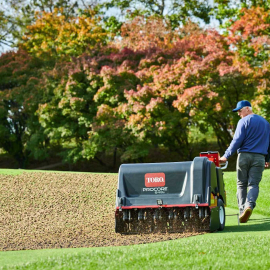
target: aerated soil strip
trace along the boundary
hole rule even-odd
[[[19,175],[0,175],[0,250],[23,250],[53,248],[98,247],[105,246],[115,246],[147,243],[170,240],[200,234],[195,232],[166,234],[155,234],[121,235],[114,232],[115,193],[117,186],[117,175],[109,174],[97,174],[40,172],[26,173],[26,172]]]

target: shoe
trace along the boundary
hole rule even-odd
[[[246,223],[249,219],[251,215],[253,210],[249,207],[248,208],[247,207],[241,215],[240,215],[239,219],[240,223]]]

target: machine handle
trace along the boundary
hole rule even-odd
[[[223,169],[222,170],[226,169],[228,165],[228,161],[226,161],[224,166],[219,168]]]

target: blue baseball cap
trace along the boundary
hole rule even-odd
[[[246,100],[241,100],[243,101],[239,101],[237,104],[236,108],[231,111],[236,112],[238,111],[244,107],[251,107],[251,106],[250,102]]]

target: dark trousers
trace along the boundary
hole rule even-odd
[[[256,201],[258,197],[259,193],[259,184],[262,178],[262,174],[264,170],[265,166],[265,158],[262,154],[246,153],[239,153],[237,160],[237,197],[240,214],[244,211],[245,208],[249,207],[252,209],[254,209],[256,205]]]

